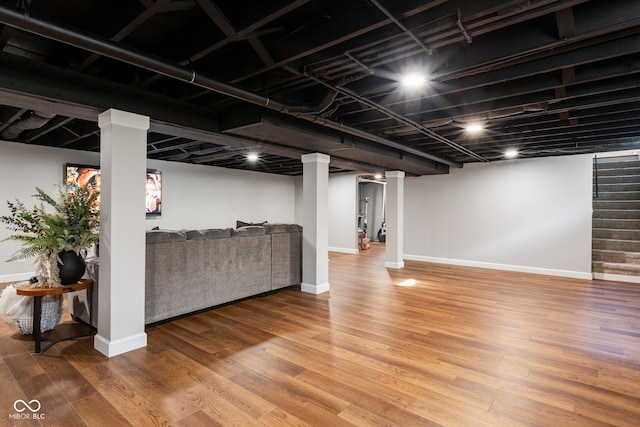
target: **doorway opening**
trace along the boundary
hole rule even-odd
[[[383,244],[386,242],[385,206],[386,192],[386,183],[384,178],[378,178],[363,176],[358,177],[358,216],[357,220],[358,228],[358,251],[360,252],[368,250],[372,242]]]

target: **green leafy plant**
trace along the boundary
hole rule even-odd
[[[85,258],[87,250],[99,241],[99,191],[92,186],[80,186],[76,184],[59,185],[58,197],[54,199],[38,187],[33,197],[41,202],[29,210],[20,200],[6,201],[11,213],[0,217],[0,222],[5,223],[14,233],[4,240],[22,241],[22,246],[7,262],[35,257],[36,271],[39,286],[48,287],[60,286],[58,265],[60,252],[72,251]]]

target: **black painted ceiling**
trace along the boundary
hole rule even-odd
[[[640,2],[636,0],[577,1],[309,0],[0,0],[0,140],[94,151],[99,149],[97,114],[111,107],[149,115],[148,158],[295,175],[301,174],[300,154],[320,151],[332,156],[331,170],[381,171],[394,169],[417,175],[442,173],[466,163],[504,160],[504,150],[514,147],[524,158],[635,149],[640,142]],[[397,79],[408,68],[428,73],[429,85],[416,93],[402,89]],[[465,124],[483,122],[486,131],[474,137],[464,132]],[[249,151],[261,154],[259,162],[249,163],[245,156]]]

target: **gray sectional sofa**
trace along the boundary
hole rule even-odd
[[[184,230],[177,231],[167,230],[146,231],[146,301],[145,324],[151,324],[248,297],[267,293],[286,287],[300,284],[302,259],[302,227],[294,224],[266,224],[262,226],[253,226],[231,229]]]

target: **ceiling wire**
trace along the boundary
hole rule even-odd
[[[435,51],[427,46],[409,29],[403,24],[390,12],[385,8],[376,0],[368,0],[384,14],[397,26],[408,36],[420,47],[429,55],[433,55]]]
[[[235,85],[220,81],[203,73],[199,73],[182,65],[142,51],[138,49],[128,47],[80,29],[33,16],[26,21],[23,11],[10,8],[0,3],[0,22],[36,34],[133,65],[231,97],[301,119],[382,145],[431,161],[434,169],[446,165],[461,168],[461,164],[418,150],[347,124],[333,121],[317,115],[317,106],[288,105]]]
[[[349,89],[342,87],[333,85],[320,78],[309,73],[306,73],[307,76],[318,83],[349,97],[406,125],[407,125],[425,135],[479,161],[488,162],[489,160],[459,144],[440,135],[427,127],[367,98],[360,95]],[[375,70],[373,70],[347,52],[344,54],[367,71],[375,74]]]

